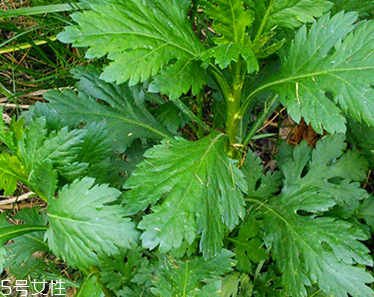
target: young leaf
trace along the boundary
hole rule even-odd
[[[234,238],[230,238],[230,241],[234,244],[235,248],[235,256],[238,262],[237,265],[239,271],[247,272],[248,273],[252,272],[252,262],[258,263],[262,260],[266,259],[266,252],[262,245],[263,245],[262,241],[258,237],[259,228],[258,224],[254,223],[250,220],[247,220],[244,224],[240,226],[239,232],[238,236]]]
[[[373,99],[374,91],[372,87],[374,83],[374,55],[370,54],[374,51],[374,22],[369,21],[353,25],[357,18],[357,13],[339,13],[332,17],[325,15],[313,24],[308,33],[305,26],[298,31],[288,53],[284,58],[279,74],[261,88],[270,87],[279,92],[281,103],[288,107],[288,112],[297,123],[303,116],[307,123],[311,123],[315,131],[322,133],[324,129],[331,133],[346,131],[346,121],[341,111],[348,113],[358,121],[363,121],[370,125],[374,125],[374,103]]]
[[[15,153],[17,152],[18,142],[19,139],[23,132],[23,124],[24,124],[22,120],[16,121],[15,121],[14,117],[11,122],[10,126],[8,129],[6,126],[3,119],[3,107],[0,107],[0,117],[1,115],[0,124],[0,141],[8,148],[10,152]]]
[[[160,145],[147,151],[145,155],[146,160],[142,162],[125,183],[125,188],[132,189],[124,194],[124,202],[128,213],[133,214],[148,207],[149,203],[156,206],[152,207],[153,213],[145,216],[138,227],[146,231],[142,234],[143,246],[152,249],[159,245],[162,253],[179,247],[184,239],[191,243],[195,240],[197,234],[201,233],[200,248],[207,259],[221,250],[223,237],[224,225],[231,229],[235,227],[244,214],[244,203],[242,192],[246,190],[246,185],[240,171],[227,156],[225,152],[226,138],[223,134],[213,133],[197,142],[191,142],[181,138],[166,140]],[[155,205],[160,200],[164,194],[167,194],[165,201],[159,205]]]
[[[200,67],[195,59],[202,49],[200,42],[193,32],[187,17],[187,10],[189,6],[189,1],[183,0],[149,0],[146,4],[141,0],[116,1],[112,0],[102,0],[95,4],[90,5],[91,10],[80,13],[73,13],[72,18],[80,25],[67,27],[64,32],[57,36],[63,42],[71,43],[78,47],[90,47],[86,54],[86,58],[97,58],[107,55],[113,61],[105,70],[101,77],[108,82],[122,83],[129,80],[130,86],[145,81],[152,77],[157,78],[151,87],[156,91],[162,89],[164,93],[177,97],[186,92],[191,88],[195,94],[200,90],[205,80],[205,71]],[[160,85],[159,81],[164,82],[163,78],[171,72],[174,76],[170,83],[164,86]],[[194,77],[188,73],[194,68]],[[183,79],[186,75],[190,77],[190,81]],[[161,70],[161,78],[157,77]]]
[[[331,2],[323,0],[270,0],[266,1],[262,0],[246,0],[247,4],[254,10],[256,19],[255,24],[256,32],[260,29],[261,33],[265,33],[276,26],[280,27],[291,28],[291,29],[296,28],[307,22],[312,22],[330,9],[332,5]]]
[[[132,292],[140,290],[143,291],[144,288],[138,287],[135,283],[131,281],[141,267],[148,266],[149,264],[147,258],[142,256],[142,251],[140,247],[134,247],[131,249],[122,251],[118,254],[113,256],[105,256],[100,257],[100,278],[102,282],[106,285],[106,287],[120,296],[127,296],[128,293],[124,294],[124,292]]]
[[[248,187],[247,196],[253,198],[265,199],[271,196],[277,192],[282,182],[281,179],[282,177],[280,172],[278,171],[272,174],[269,173],[265,175],[263,166],[261,164],[261,159],[257,157],[254,152],[248,151],[245,161],[241,169],[245,177]]]
[[[250,11],[246,10],[243,4],[243,0],[233,0],[229,1],[221,0],[215,0],[207,2],[207,6],[205,12],[207,16],[213,19],[213,27],[216,33],[222,36],[214,40],[217,44],[232,43],[243,44],[245,40],[246,35],[246,31],[251,25],[254,19],[254,14]]]
[[[153,268],[153,272],[154,276],[152,282],[154,287],[150,289],[155,296],[164,297],[177,297],[190,296],[203,297],[207,296],[212,297],[220,297],[222,282],[220,277],[232,270],[233,262],[232,258],[233,254],[227,250],[223,250],[218,255],[208,261],[195,257],[184,262],[180,260],[176,260],[170,257],[160,257],[159,264]]]
[[[27,177],[24,167],[16,156],[12,156],[7,153],[2,153],[0,156],[0,189],[3,189],[5,195],[10,195],[14,194],[14,193],[17,188],[17,181],[21,181],[26,183]]]
[[[79,289],[75,295],[77,297],[103,297],[105,296],[99,285],[97,282],[95,274],[89,274],[83,281]]]
[[[368,249],[360,241],[367,239],[365,233],[345,221],[321,215],[334,206],[348,200],[351,202],[365,198],[357,183],[351,183],[351,173],[344,167],[347,163],[342,154],[345,146],[343,141],[344,137],[339,135],[333,138],[329,137],[319,142],[310,159],[310,151],[305,142],[295,148],[292,154],[287,157],[280,165],[285,177],[283,190],[280,195],[271,199],[267,204],[260,200],[252,199],[247,199],[258,204],[264,212],[265,221],[266,243],[273,246],[272,255],[282,273],[282,279],[285,295],[297,296],[307,296],[305,287],[315,283],[326,293],[338,297],[345,297],[348,293],[355,297],[373,296],[373,291],[365,284],[374,281],[373,277],[362,268],[353,265],[358,264],[372,266],[372,260],[368,253]],[[350,166],[355,167],[355,156],[351,155]],[[340,190],[336,191],[338,186]]]
[[[63,258],[73,267],[86,268],[99,264],[97,254],[116,254],[119,247],[130,247],[130,244],[137,241],[138,234],[133,223],[129,219],[125,218],[123,209],[117,205],[106,205],[114,201],[122,194],[117,190],[104,185],[94,185],[95,180],[91,178],[83,178],[85,179],[75,181],[70,185],[64,187],[59,193],[59,197],[49,202],[48,213],[50,227],[46,233],[46,237],[51,250],[58,256]]]
[[[210,58],[214,58],[216,63],[222,68],[225,68],[233,61],[237,62],[240,55],[247,63],[247,69],[249,73],[260,70],[257,59],[251,47],[251,42],[246,32],[251,25],[254,19],[252,11],[246,10],[242,0],[225,1],[223,0],[214,0],[216,1],[207,2],[205,12],[213,21],[213,27],[216,33],[221,37],[213,39],[217,45],[217,46],[211,48],[202,53],[201,58],[207,66]]]
[[[94,68],[90,67],[86,69],[78,68],[73,71],[74,77],[80,79],[77,88],[83,92],[78,93],[68,90],[62,93],[55,91],[51,91],[45,94],[45,99],[49,101],[49,105],[55,110],[62,115],[64,120],[74,127],[81,123],[88,124],[95,122],[105,122],[110,133],[110,138],[113,143],[113,148],[121,153],[137,138],[162,139],[172,135],[161,124],[157,122],[147,110],[144,104],[145,98],[144,92],[139,86],[133,87],[129,87],[125,85],[117,86],[113,84],[106,83],[99,79],[99,72]],[[102,100],[105,104],[100,103],[96,99]]]

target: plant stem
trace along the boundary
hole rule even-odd
[[[241,105],[241,95],[242,89],[244,82],[244,78],[243,71],[241,67],[242,61],[240,57],[237,62],[233,64],[233,68],[234,76],[233,82],[232,89],[230,93],[226,98],[227,106],[227,113],[226,132],[229,139],[229,153],[230,157],[234,158],[236,153],[235,147],[234,146],[237,142],[237,136],[239,125],[240,120],[243,116],[239,113]]]
[[[261,113],[257,118],[255,122],[252,125],[244,141],[243,142],[244,147],[248,145],[249,141],[250,142],[257,131],[263,124],[268,117],[274,110],[278,105],[278,94],[274,95],[269,101],[265,103],[264,107]]]

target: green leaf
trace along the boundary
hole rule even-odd
[[[223,69],[227,67],[232,61],[237,62],[241,55],[247,64],[247,72],[252,73],[259,70],[259,67],[257,59],[252,49],[252,45],[248,35],[246,33],[247,29],[250,28],[254,18],[252,11],[246,10],[242,0],[234,0],[230,1],[220,0],[216,0],[211,2],[206,1],[205,13],[213,20],[213,27],[216,33],[221,37],[213,39],[217,45],[217,46],[210,48],[201,54],[201,58],[204,62],[206,68],[209,64],[210,58],[214,58],[216,63]]]
[[[247,64],[247,69],[248,73],[252,73],[259,70],[259,65],[257,59],[250,46],[246,44],[232,43],[225,43],[211,48],[202,53],[200,58],[204,61],[204,65],[206,68],[209,64],[209,59],[214,58],[216,64],[217,64],[223,69],[229,66],[232,61],[237,62],[239,61],[239,56],[243,57]]]
[[[152,89],[157,90],[162,87],[163,92],[177,97],[192,88],[195,93],[200,90],[204,82],[205,72],[194,60],[202,49],[202,45],[194,33],[187,18],[187,11],[189,7],[189,1],[183,0],[149,0],[145,6],[143,0],[116,1],[112,0],[103,0],[96,4],[90,5],[91,10],[79,13],[74,13],[72,17],[79,25],[65,28],[65,32],[58,35],[59,40],[70,43],[77,47],[90,47],[86,54],[86,58],[98,58],[107,55],[112,62],[105,70],[101,77],[106,81],[120,83],[128,81],[132,85],[145,81],[152,77],[156,79]],[[157,81],[164,81],[163,77],[172,73],[174,77],[167,86],[161,86]],[[183,80],[184,77],[189,76],[188,72],[192,67],[196,70],[195,76],[188,81]],[[162,77],[157,78],[160,72]]]
[[[348,118],[348,125],[349,131],[348,129],[349,140],[351,144],[358,147],[361,152],[365,157],[368,161],[371,167],[371,169],[374,168],[374,135],[373,128],[363,123],[359,123],[351,118]]]
[[[226,137],[222,134],[214,133],[196,142],[191,142],[179,137],[169,140],[164,140],[162,144],[147,151],[144,156],[146,160],[141,163],[126,182],[124,187],[132,190],[125,193],[123,200],[128,213],[133,214],[145,209],[151,204],[153,213],[146,215],[140,223],[139,228],[145,230],[142,237],[144,247],[152,249],[159,245],[162,253],[180,247],[184,239],[191,243],[195,240],[197,234],[201,234],[200,248],[206,258],[210,257],[219,252],[222,247],[223,234],[225,224],[229,229],[233,229],[244,215],[244,203],[242,192],[246,190],[246,185],[240,171],[225,154]],[[165,194],[166,194],[163,204],[155,205]]]
[[[75,181],[70,185],[64,187],[59,193],[58,198],[50,201],[48,209],[48,214],[50,226],[46,234],[50,248],[56,255],[64,259],[73,267],[86,268],[93,266],[98,265],[98,261],[97,254],[116,254],[120,247],[129,247],[130,244],[137,241],[138,234],[133,223],[129,219],[125,218],[123,209],[117,205],[106,205],[115,202],[122,193],[117,190],[104,185],[94,185],[95,180],[91,178],[83,178],[85,179]]]
[[[261,0],[247,0],[248,5],[254,10],[256,19],[255,20],[256,33],[260,29],[261,33],[265,33],[272,29],[274,26],[289,28],[291,29],[300,27],[303,23],[312,22],[330,9],[332,5],[331,2],[323,0],[269,0],[265,1]]]
[[[221,297],[249,297],[253,296],[253,285],[250,280],[249,276],[247,274],[233,273],[228,275],[223,279],[223,280]]]
[[[13,225],[9,223],[4,214],[0,215],[0,270],[2,273],[4,266],[3,268],[4,263],[8,260],[7,255],[7,250],[4,246],[5,243],[10,240],[27,234],[39,231],[43,231],[47,230],[47,226],[37,225]]]
[[[374,197],[370,195],[369,199],[365,200],[360,207],[357,214],[357,218],[365,220],[365,221],[372,231],[373,233],[374,229]]]
[[[16,156],[12,156],[6,153],[2,153],[0,156],[0,189],[4,189],[4,195],[13,195],[17,187],[17,181],[21,181],[25,182],[27,180],[27,176],[24,167]]]
[[[247,200],[259,204],[265,220],[264,224],[266,236],[265,242],[272,247],[272,256],[281,272],[285,295],[297,296],[307,296],[305,287],[315,283],[326,293],[338,297],[350,295],[356,297],[373,296],[373,291],[365,284],[373,282],[373,277],[361,267],[355,264],[373,266],[372,259],[366,246],[359,241],[368,239],[364,232],[345,221],[322,215],[337,204],[353,204],[366,197],[366,193],[360,188],[358,183],[351,183],[351,173],[344,167],[347,163],[342,154],[345,147],[344,136],[339,135],[334,137],[328,137],[319,143],[310,157],[311,151],[305,142],[295,148],[291,155],[284,156],[284,160],[280,165],[285,177],[284,184],[281,194],[271,199],[267,203],[256,199]],[[351,155],[350,166],[355,167],[355,156]]]
[[[277,192],[282,182],[281,177],[282,179],[281,173],[278,171],[272,174],[268,173],[264,175],[264,169],[261,164],[262,162],[260,158],[256,157],[255,153],[249,150],[246,155],[245,161],[241,169],[245,177],[248,187],[247,196],[254,198],[265,199],[271,196]]]
[[[254,15],[252,11],[246,10],[243,4],[243,0],[232,0],[228,1],[222,0],[215,0],[208,2],[207,0],[207,4],[205,12],[209,18],[213,19],[213,28],[217,34],[221,35],[221,37],[214,40],[217,44],[232,43],[243,44],[245,40],[246,34],[246,30],[251,26],[254,19]]]
[[[360,17],[364,18],[365,17],[370,17],[373,15],[374,5],[374,1],[370,0],[330,0],[334,5],[331,10],[333,14],[341,11],[343,10],[347,12],[348,11],[355,11],[359,13]]]
[[[78,291],[75,295],[77,297],[103,297],[105,296],[99,285],[97,283],[95,274],[91,274],[85,278],[80,287]]]
[[[100,278],[107,288],[113,291],[118,295],[124,296],[119,293],[130,292],[134,292],[134,290],[140,291],[144,290],[136,284],[131,281],[141,267],[149,265],[147,258],[143,258],[142,251],[141,247],[134,247],[131,249],[122,251],[118,254],[113,256],[105,256],[100,257]]]
[[[356,120],[365,122],[370,125],[374,125],[374,103],[373,99],[374,91],[372,87],[374,83],[374,55],[370,54],[374,51],[374,23],[369,21],[353,25],[357,18],[357,13],[339,13],[332,17],[325,15],[313,24],[309,32],[305,26],[299,30],[289,50],[288,54],[284,57],[279,74],[262,87],[262,89],[269,87],[280,93],[281,103],[286,106],[291,117],[298,123],[303,116],[307,124],[311,124],[315,131],[322,134],[323,129],[331,133],[346,131],[346,121],[341,111],[348,113]]]
[[[55,110],[63,116],[64,120],[74,127],[81,123],[88,124],[95,122],[105,122],[110,133],[113,148],[121,153],[137,138],[162,139],[172,135],[161,124],[157,122],[147,110],[144,103],[145,99],[145,93],[139,86],[133,87],[129,87],[125,85],[117,86],[113,84],[106,83],[99,79],[98,70],[90,67],[86,69],[78,68],[73,71],[74,77],[80,79],[78,85],[78,89],[83,91],[78,94],[70,90],[61,93],[56,91],[49,91],[44,97]],[[106,104],[101,103],[95,99],[105,102]]]
[[[28,260],[32,257],[32,254],[38,251],[49,251],[48,245],[44,240],[44,232],[33,232],[18,237],[13,239],[13,243],[6,245],[7,257],[6,266],[8,267],[16,265],[20,265]],[[47,224],[47,219],[45,211],[39,214],[39,208],[35,208],[29,209],[26,208],[17,213],[14,218],[22,221],[27,224],[38,225],[42,225],[42,226]]]
[[[258,238],[259,226],[255,223],[248,219],[244,224],[240,226],[238,237],[228,239],[235,245],[235,256],[237,260],[237,268],[241,271],[249,273],[253,272],[252,271],[252,262],[258,263],[262,260],[266,259],[266,252],[263,246],[263,242]]]
[[[185,125],[188,121],[184,115],[183,115],[179,109],[173,102],[169,101],[159,106],[152,112],[152,113],[155,118],[173,134],[176,135],[178,130],[179,129],[185,126]]]
[[[25,262],[21,265],[14,265],[9,268],[9,273],[16,279],[24,279],[26,275],[28,279],[42,281],[43,279],[47,281],[63,281],[63,288],[71,287],[76,288],[80,286],[78,284],[61,274],[61,267],[56,267],[54,263],[46,258],[36,258],[32,256]],[[40,286],[40,290],[43,288]],[[15,289],[15,285],[13,288]],[[57,293],[57,291],[54,292]]]
[[[226,273],[230,272],[234,263],[232,259],[233,253],[224,249],[223,251],[213,258],[207,261],[197,257],[188,259],[187,261],[176,260],[170,257],[161,257],[158,266],[154,267],[153,270],[154,277],[152,281],[154,288],[150,289],[155,296],[166,297],[203,297],[207,296],[212,297],[220,297],[222,282],[220,277]]]
[[[4,122],[3,117],[3,107],[0,107],[0,113],[1,117],[0,122],[0,141],[5,144],[5,145],[12,153],[16,153],[18,145],[18,141],[23,132],[23,127],[24,123],[21,119],[21,121],[15,121],[14,117],[12,120],[9,128],[7,128]]]

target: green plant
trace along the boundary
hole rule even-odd
[[[360,183],[368,177],[373,147],[354,140],[364,153],[349,148],[346,143],[347,119],[351,139],[359,136],[354,127],[374,127],[374,22],[361,18],[370,17],[372,1],[353,1],[346,7],[344,1],[304,0],[216,0],[212,1],[162,0],[97,0],[81,2],[84,11],[71,15],[76,24],[69,26],[57,36],[60,41],[87,48],[86,57],[93,60],[108,56],[103,70],[93,66],[74,68],[71,73],[77,81],[76,90],[50,91],[45,96],[46,103],[37,103],[18,120],[13,119],[9,126],[1,123],[0,138],[5,148],[0,156],[0,185],[6,195],[15,193],[19,181],[48,203],[47,211],[24,210],[16,214],[25,224],[13,226],[1,215],[0,236],[3,244],[12,239],[11,243],[0,248],[0,264],[17,276],[17,266],[30,267],[34,251],[50,252],[80,272],[78,295],[86,296],[261,296],[346,296],[373,297],[372,254],[368,247],[371,239],[373,199]],[[261,161],[248,146],[258,129],[281,103],[296,123],[303,120],[324,136],[313,149],[303,142],[294,148],[282,142],[278,147],[276,172],[266,172]],[[41,272],[51,269],[39,263]]]

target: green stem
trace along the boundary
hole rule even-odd
[[[265,103],[264,107],[260,115],[258,116],[256,120],[252,125],[243,143],[244,147],[245,145],[246,147],[256,133],[257,131],[263,124],[269,116],[275,109],[278,105],[278,94],[274,95],[269,101]]]
[[[197,111],[197,115],[202,122],[203,122],[203,115],[204,97],[204,90],[201,90],[197,95],[196,97],[197,101],[196,109]],[[199,139],[203,138],[204,136],[204,134],[203,127],[200,125],[199,124],[197,134]]]
[[[243,117],[240,113],[241,101],[242,88],[244,83],[244,77],[243,70],[241,67],[242,61],[240,57],[237,62],[233,64],[234,79],[233,80],[232,90],[225,99],[227,104],[227,112],[226,133],[229,139],[229,153],[230,157],[234,158],[236,153],[235,145],[237,142],[237,137],[240,119]]]

